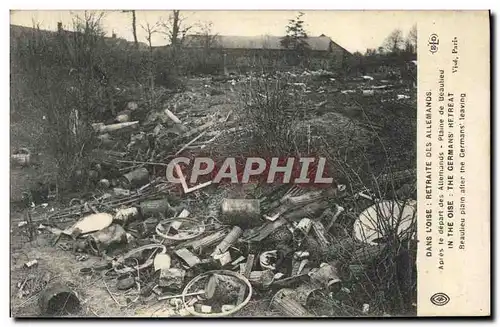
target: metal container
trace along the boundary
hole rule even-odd
[[[38,301],[41,310],[43,315],[73,314],[77,313],[80,309],[80,302],[76,293],[71,290],[67,286],[60,283],[54,283],[45,289],[40,295]]]
[[[226,223],[232,225],[236,225],[247,228],[259,226],[263,223],[260,219],[261,215],[260,210],[260,204],[259,200],[255,199],[224,199],[222,203],[222,220]]]
[[[274,273],[270,270],[265,270],[261,271],[254,271],[250,272],[249,278],[248,278],[251,284],[258,287],[262,289],[265,289],[269,287],[272,283],[274,279]]]
[[[285,288],[278,291],[274,296],[271,301],[271,307],[280,311],[285,316],[304,317],[308,317],[312,316],[295,298],[295,292],[291,289],[287,289]]]
[[[312,282],[320,285],[330,292],[337,293],[341,288],[341,282],[338,271],[334,264],[326,263],[322,263],[319,268],[313,269],[309,274]]]
[[[306,307],[310,306],[312,301],[311,301],[314,296],[321,293],[322,288],[318,285],[310,282],[306,282],[306,283],[300,285],[295,291],[295,298],[299,303],[305,307]]]
[[[175,211],[170,205],[168,199],[164,198],[165,199],[151,200],[145,201],[140,203],[140,207],[141,213],[143,217],[147,217],[152,216],[156,214],[161,214],[167,217],[174,213]]]
[[[127,189],[137,188],[146,184],[149,182],[149,172],[146,168],[142,167],[132,171],[122,176],[121,181],[122,186]]]

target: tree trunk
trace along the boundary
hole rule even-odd
[[[173,23],[172,27],[171,44],[175,47],[177,44],[179,31],[180,27],[179,16],[180,11],[178,10],[174,10],[173,13]]]
[[[133,34],[135,46],[138,47],[137,31],[136,28],[136,14],[135,10],[132,10],[132,20]]]

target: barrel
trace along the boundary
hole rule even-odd
[[[259,226],[264,222],[259,218],[261,217],[260,210],[260,204],[259,200],[255,199],[224,199],[222,203],[222,221],[227,224],[232,225],[236,225],[241,227],[248,228]]]
[[[146,168],[142,167],[132,171],[122,176],[121,181],[122,186],[127,189],[130,189],[137,188],[146,184],[149,182],[149,172]]]
[[[151,200],[141,202],[139,206],[143,217],[148,217],[152,216],[156,214],[161,214],[167,217],[171,215],[175,211],[170,205],[167,197],[163,199]]]

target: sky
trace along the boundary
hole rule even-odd
[[[304,12],[305,29],[309,36],[317,36],[324,34],[343,47],[351,52],[359,51],[363,53],[369,48],[379,48],[388,34],[395,29],[401,29],[405,36],[416,21],[416,14],[410,11],[335,11],[317,10]],[[238,35],[247,36],[266,35],[281,36],[285,34],[285,28],[289,19],[295,18],[299,11],[180,11],[186,25],[204,25],[208,22],[212,23],[212,32],[221,35]],[[72,29],[72,19],[75,14],[83,16],[83,11],[16,10],[10,12],[10,24],[32,27],[34,21],[40,24],[41,29],[57,30],[57,22],[62,22],[65,29]],[[105,12],[102,24],[105,31],[109,37],[114,31],[119,37],[132,41],[132,13],[124,13],[120,10],[110,10]],[[138,40],[145,43],[147,34],[141,26],[167,20],[172,11],[136,10]],[[152,36],[152,43],[156,46],[168,44],[163,34],[158,33]]]

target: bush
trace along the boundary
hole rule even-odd
[[[303,101],[299,92],[294,92],[287,79],[283,77],[275,79],[258,77],[250,79],[243,92],[243,120],[250,131],[254,149],[269,155],[278,156],[295,155],[306,152],[306,148],[303,143],[296,128],[304,112]]]
[[[91,122],[105,112],[107,108],[115,109],[109,91],[110,87],[96,71],[96,67],[101,66],[100,56],[103,45],[103,35],[99,27],[99,16],[86,16],[84,21],[75,19],[75,33],[53,33],[34,28],[28,37],[12,43],[11,48],[12,68],[11,83],[13,98],[13,111],[21,118],[39,122],[41,127],[40,135],[34,146],[43,150],[56,161],[48,173],[52,176],[60,189],[78,185],[72,178],[75,171],[80,169],[84,171],[88,164],[85,159],[95,144]]]

